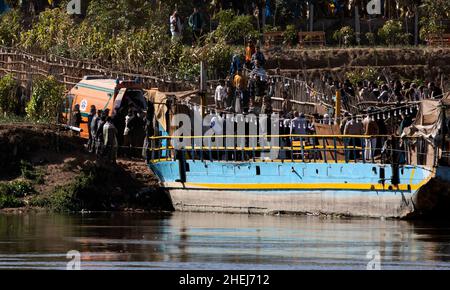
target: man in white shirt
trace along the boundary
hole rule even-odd
[[[293,135],[305,135],[307,134],[308,124],[304,114],[298,114],[300,113],[296,111],[295,113],[294,111],[294,118],[291,122],[290,127],[290,134]]]
[[[225,85],[223,80],[221,80],[216,88],[214,97],[216,108],[217,109],[222,109],[224,108],[224,104],[226,100],[227,96],[227,93],[224,85]]]

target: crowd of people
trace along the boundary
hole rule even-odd
[[[346,150],[345,154],[346,160],[359,158],[367,160],[374,160],[376,152],[381,155],[382,148],[386,146],[386,141],[374,136],[381,135],[390,135],[401,136],[405,128],[409,127],[414,121],[417,111],[416,104],[422,100],[443,98],[443,91],[434,81],[421,85],[415,82],[395,80],[384,81],[358,81],[355,85],[348,79],[342,82],[337,81],[329,77],[323,78],[322,97],[326,97],[331,109],[330,113],[308,115],[299,111],[294,110],[291,93],[288,86],[281,90],[282,98],[281,110],[273,110],[272,105],[272,99],[275,95],[275,80],[267,75],[264,66],[266,59],[258,44],[250,40],[243,56],[234,55],[231,61],[229,76],[225,80],[220,80],[214,92],[214,116],[211,121],[211,129],[223,122],[226,114],[264,114],[269,115],[276,112],[280,117],[280,135],[317,135],[316,124],[337,125],[341,134],[349,136],[368,136],[361,138],[345,138],[344,143],[345,147],[365,148],[361,150]],[[343,112],[342,116],[335,116],[334,108],[337,92],[341,94],[342,108]],[[283,141],[285,145],[290,145],[296,139],[294,137]],[[365,102],[372,104],[367,108],[354,106]],[[221,125],[215,134],[224,134],[224,125]],[[309,144],[314,144],[314,138],[306,139]],[[310,94],[310,100],[315,100]]]
[[[216,110],[224,112],[231,112],[239,114],[243,113],[268,114],[272,113],[270,98],[273,94],[273,91],[268,93],[269,88],[268,77],[264,67],[266,61],[265,57],[258,44],[250,40],[246,48],[244,61],[239,55],[235,54],[231,61],[229,76],[225,80],[220,80],[215,90],[214,97],[214,102],[216,106]]]
[[[117,159],[119,148],[123,148],[122,155],[131,157],[137,153],[142,146],[144,137],[142,133],[147,125],[145,119],[145,113],[130,107],[124,119],[121,113],[116,114],[114,118],[110,115],[110,109],[96,109],[95,105],[91,105],[87,120],[88,134],[89,138],[86,145],[88,152],[96,154],[97,159],[101,159],[115,164]],[[83,122],[80,110],[80,106],[76,104],[72,113],[71,124],[74,128],[79,128]],[[124,120],[117,120],[120,118]]]
[[[336,91],[339,90],[341,94],[343,107],[347,110],[351,110],[351,106],[354,104],[364,102],[376,102],[380,104],[395,103],[415,102],[427,99],[439,99],[443,97],[443,90],[434,82],[430,82],[420,85],[414,82],[408,81],[393,80],[389,81],[359,81],[355,84],[351,83],[348,79],[343,82],[342,83],[331,78],[326,78],[324,81],[325,85],[324,88],[325,94],[330,97],[334,96]]]

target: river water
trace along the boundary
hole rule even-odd
[[[223,270],[240,269],[364,269],[368,267],[385,269],[450,269],[450,223],[437,223],[371,219],[349,219],[306,216],[279,216],[208,214],[194,213],[150,214],[98,213],[93,214],[65,215],[33,213],[21,215],[0,215],[0,269],[65,269],[71,259],[66,256],[69,251],[80,252],[80,269],[168,269],[189,270],[219,269]]]

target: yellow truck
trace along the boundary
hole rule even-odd
[[[85,76],[82,80],[71,89],[67,96],[64,116],[68,126],[74,126],[73,117],[73,113],[75,106],[79,106],[82,118],[82,122],[79,127],[74,129],[80,132],[80,136],[84,138],[89,138],[88,125],[88,116],[93,104],[97,110],[109,110],[109,116],[111,116],[115,125],[119,131],[119,136],[121,136],[125,127],[125,117],[130,107],[133,107],[135,110],[145,112],[147,108],[147,103],[142,83],[137,80],[126,81],[117,79],[107,78],[103,76]]]

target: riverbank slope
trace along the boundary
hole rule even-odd
[[[143,160],[139,159],[119,159],[117,165],[103,164],[96,162],[95,155],[87,153],[84,147],[84,140],[56,126],[16,123],[18,124],[0,124],[0,208],[4,211],[25,211],[35,209],[46,209],[56,211],[87,211],[170,210],[170,204],[164,194],[159,191],[158,182],[151,173]]]

